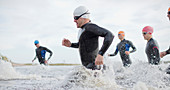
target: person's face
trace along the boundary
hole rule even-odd
[[[84,19],[82,18],[80,18],[76,20],[74,19],[75,24],[76,22],[77,28],[81,28],[81,27],[84,23],[83,24]]]
[[[124,36],[122,34],[118,34],[118,36],[120,40],[124,39]]]
[[[169,19],[170,21],[170,10],[167,14],[167,16]]]
[[[149,40],[151,36],[150,34],[146,32],[142,32],[143,36],[145,40]]]
[[[35,44],[36,47],[38,48],[40,45],[39,44]]]

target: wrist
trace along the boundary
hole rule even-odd
[[[73,47],[73,46],[72,42],[69,47]]]
[[[103,55],[103,54],[100,50],[98,53],[98,55],[104,56]]]

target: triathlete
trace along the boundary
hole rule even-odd
[[[100,69],[95,65],[103,65],[103,56],[104,54],[111,44],[114,37],[112,33],[109,31],[97,25],[90,22],[90,18],[89,15],[90,15],[89,11],[86,7],[82,6],[80,6],[75,9],[73,14],[74,16],[74,21],[76,24],[78,29],[79,27],[80,29],[78,37],[78,42],[76,43],[71,43],[68,39],[64,39],[62,42],[62,45],[67,47],[78,48],[80,53],[81,61],[83,65],[84,66],[89,69],[95,70],[96,69]],[[103,45],[102,46],[100,50],[99,49],[99,43],[98,41],[99,37],[104,37]]]
[[[157,42],[152,38],[153,28],[151,26],[147,26],[143,28],[142,33],[145,40],[147,40],[147,43],[145,51],[146,52],[149,64],[158,65],[160,61],[159,50],[159,48]]]
[[[168,54],[170,54],[170,46],[169,49],[160,53],[160,57],[162,58]],[[170,7],[168,10],[167,16],[169,19],[170,21]]]
[[[33,58],[32,63],[37,57],[38,59],[40,64],[42,64],[46,65],[48,61],[51,57],[53,53],[51,53],[53,52],[45,47],[40,46],[39,41],[37,40],[35,40],[34,43],[36,47],[37,47],[35,51],[36,51],[36,55],[34,59]],[[50,54],[49,58],[46,60],[45,57],[46,52],[49,52]]]
[[[136,48],[131,41],[125,39],[125,35],[124,31],[119,31],[118,34],[118,36],[121,41],[119,44],[118,42],[118,44],[114,53],[115,54],[108,54],[108,56],[113,56],[117,55],[117,54],[119,50],[122,61],[124,67],[130,66],[132,62],[130,59],[130,58],[129,54],[135,52],[136,50]],[[131,51],[129,51],[130,46],[133,50]]]

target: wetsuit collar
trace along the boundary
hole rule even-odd
[[[148,42],[154,39],[152,37]]]
[[[36,47],[39,48],[43,46],[38,46],[40,47]]]
[[[125,39],[124,39],[120,41],[125,41]]]
[[[85,24],[80,28],[83,29],[88,23],[89,25],[89,22]]]

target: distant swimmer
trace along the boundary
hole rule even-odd
[[[34,59],[33,58],[32,63],[37,57],[38,59],[40,64],[42,64],[46,65],[48,60],[51,58],[52,54],[53,54],[51,50],[50,50],[45,47],[40,46],[38,39],[37,41],[36,39],[34,43],[36,47],[37,47],[35,51],[36,51],[36,55]],[[50,54],[49,58],[46,60],[45,57],[46,52],[49,52]]]
[[[160,53],[160,57],[162,58],[168,54],[170,54],[170,46],[169,49]],[[169,19],[170,21],[170,7],[168,10],[167,16]]]
[[[114,53],[115,54],[108,54],[108,56],[113,56],[117,55],[117,54],[119,50],[122,61],[124,67],[130,66],[132,62],[130,59],[130,58],[129,54],[135,52],[136,50],[136,48],[131,41],[125,39],[125,35],[124,31],[119,31],[118,36],[121,41],[119,44],[118,42],[118,44]],[[133,50],[131,51],[129,51],[130,46]]]
[[[147,40],[147,43],[145,51],[146,52],[149,64],[158,65],[160,61],[159,50],[157,42],[152,38],[153,28],[151,26],[148,26],[144,27],[142,31],[144,39]]]
[[[114,37],[112,33],[109,31],[97,25],[90,22],[90,16],[89,18],[90,13],[88,9],[87,8],[83,6],[80,6],[75,9],[73,14],[74,16],[74,21],[76,24],[78,29],[79,28],[80,28],[78,36],[78,42],[76,43],[71,43],[70,40],[66,39],[63,39],[62,44],[62,45],[67,47],[78,48],[79,50],[81,61],[83,65],[84,66],[89,69],[96,70],[94,69],[99,69],[97,68],[98,66],[96,65],[103,65],[103,56],[104,54],[107,50],[111,44]],[[99,36],[104,37],[103,45],[102,46],[100,50],[99,49],[99,41],[98,43]]]

